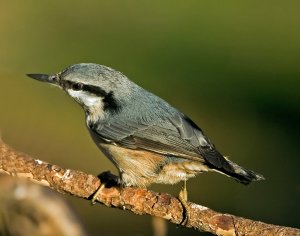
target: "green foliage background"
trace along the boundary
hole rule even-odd
[[[97,149],[85,128],[84,115],[79,106],[59,90],[26,78],[25,73],[55,73],[70,65],[81,62],[93,62],[110,66],[121,71],[133,81],[160,96],[192,118],[208,134],[220,151],[240,164],[265,175],[266,181],[245,187],[228,178],[215,173],[203,174],[188,182],[189,199],[217,210],[271,223],[295,227],[300,226],[300,209],[299,205],[300,189],[299,146],[300,90],[300,18],[298,1],[98,1],[39,1],[35,0],[19,1],[1,0],[0,6],[0,127],[3,139],[13,146],[40,159],[64,166],[96,174],[108,169],[116,171],[113,166]],[[100,206],[91,207],[87,202],[79,199],[69,198],[90,234],[119,235],[152,235],[150,217],[140,217],[129,213]],[[191,230],[182,229],[169,225],[170,235],[196,234]],[[177,194],[179,186],[151,186],[155,190]]]

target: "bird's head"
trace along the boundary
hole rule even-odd
[[[108,67],[101,65],[90,63],[83,63],[70,66],[61,72],[56,74],[26,74],[30,77],[34,79],[52,84],[59,87],[65,91],[82,106],[89,115],[99,116],[108,113],[118,112],[124,103],[130,96],[134,84],[127,79],[123,74]]]

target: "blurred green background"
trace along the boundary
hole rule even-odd
[[[300,26],[299,1],[102,1],[15,1],[1,0],[0,5],[0,128],[3,139],[12,146],[37,158],[66,167],[97,174],[105,170],[115,170],[114,166],[101,154],[93,143],[85,127],[84,114],[80,107],[61,91],[25,77],[25,73],[51,73],[60,71],[69,65],[81,62],[93,62],[106,65],[121,71],[135,82],[163,98],[189,116],[205,131],[221,152],[243,166],[261,173],[266,177],[266,181],[245,187],[228,178],[215,173],[203,174],[188,182],[189,200],[207,206],[216,210],[270,223],[296,227],[300,227],[300,167],[299,128],[300,108]],[[152,235],[151,219],[147,216],[137,216],[127,212],[100,206],[91,206],[87,201],[68,197],[90,235]],[[197,234],[194,230],[183,229],[169,224],[169,235]],[[180,186],[159,185],[150,187],[155,190],[177,194]]]

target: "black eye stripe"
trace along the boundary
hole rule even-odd
[[[82,90],[83,85],[80,83],[75,83],[73,84],[72,84],[71,88],[76,91]]]
[[[116,113],[120,111],[121,107],[115,98],[113,92],[107,92],[102,89],[99,87],[92,85],[88,85],[81,83],[77,83],[72,81],[64,80],[65,81],[61,81],[61,86],[65,88],[66,89],[71,89],[77,91],[81,90],[82,91],[86,91],[99,97],[103,97],[104,107],[103,109],[112,113]]]
[[[100,88],[96,86],[90,85],[84,85],[83,83],[82,90],[83,90],[91,93],[101,97],[105,97],[109,94],[107,92]]]
[[[76,91],[80,90],[89,92],[90,93],[94,94],[101,97],[105,97],[109,94],[107,92],[100,88],[96,86],[92,85],[87,85],[82,83],[78,83],[71,81],[65,80],[63,81],[62,82],[62,86],[66,89],[72,89]]]

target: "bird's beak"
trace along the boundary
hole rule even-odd
[[[56,85],[60,86],[59,85],[59,77],[56,75],[40,74],[25,74],[29,77],[39,81],[44,82],[50,83]]]

